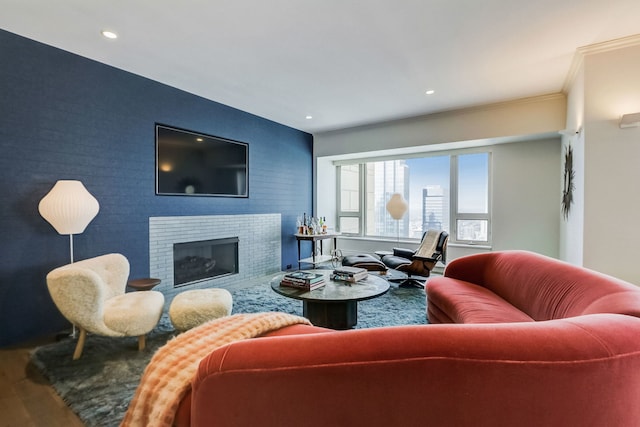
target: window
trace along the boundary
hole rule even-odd
[[[346,165],[339,168],[338,180],[339,192],[339,202],[338,207],[339,211],[338,218],[339,218],[338,225],[339,229],[344,233],[353,234],[360,234],[360,167],[357,163],[353,165]]]
[[[457,194],[456,236],[455,241],[476,242],[489,242],[489,162],[487,153],[480,153],[457,156]]]
[[[385,237],[419,239],[428,228],[448,231],[453,241],[471,243],[488,243],[490,239],[490,152],[476,153],[464,153],[361,162],[357,164],[348,163],[338,164],[338,226],[341,233],[371,237]],[[401,193],[409,205],[408,211],[401,220],[394,220],[386,210],[386,204],[393,193]]]

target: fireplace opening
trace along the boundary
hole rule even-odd
[[[187,285],[221,276],[225,276],[233,274],[238,274],[238,237],[218,239],[180,243],[173,244],[174,276],[174,287],[178,287]]]

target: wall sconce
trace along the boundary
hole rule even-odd
[[[620,120],[619,125],[620,128],[624,128],[639,127],[640,125],[640,113],[635,113],[631,114],[626,114],[622,116]]]

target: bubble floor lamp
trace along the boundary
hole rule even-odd
[[[396,220],[397,236],[399,243],[399,222],[402,218],[406,212],[408,208],[408,204],[404,198],[401,193],[393,193],[390,198],[386,205],[386,209],[394,220]]]
[[[70,239],[70,262],[74,263],[73,239],[73,235],[82,233],[97,214],[99,210],[99,202],[88,191],[80,181],[74,180],[59,180],[49,192],[43,198],[40,202],[38,208],[40,215],[53,226],[56,231],[60,234],[68,234]],[[75,338],[76,334],[76,329],[74,324],[71,336]]]

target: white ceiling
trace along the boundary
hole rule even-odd
[[[0,0],[0,28],[125,70],[311,133],[562,91],[577,48],[640,33],[640,0],[181,0]],[[108,28],[120,34],[116,41],[104,39],[99,33]],[[425,96],[426,89],[434,89],[436,94]]]

